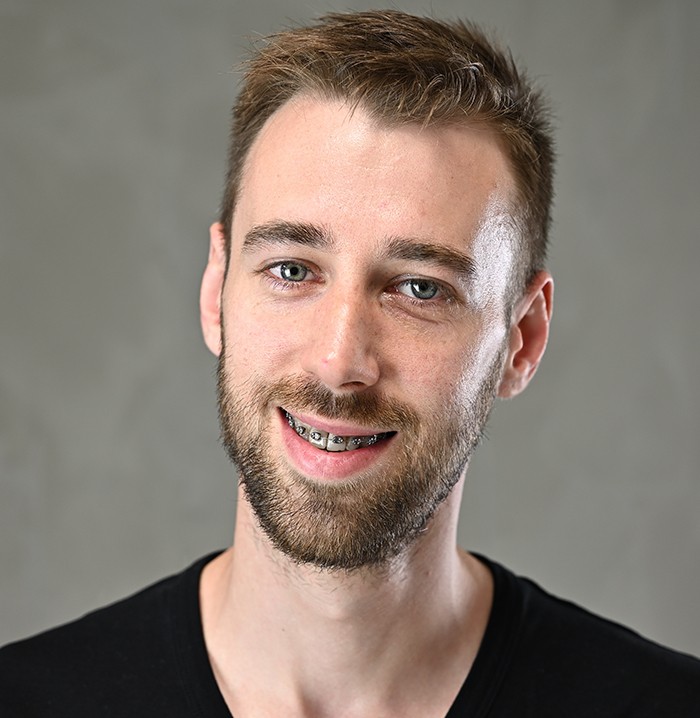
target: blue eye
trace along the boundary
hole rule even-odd
[[[283,262],[281,263],[269,268],[269,270],[272,274],[285,281],[292,282],[301,282],[306,279],[309,272],[308,268],[301,264],[294,262]]]
[[[397,286],[398,291],[410,297],[421,300],[429,300],[435,298],[438,294],[440,290],[438,283],[425,279],[417,278],[404,281]]]

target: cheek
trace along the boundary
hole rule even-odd
[[[453,336],[451,340],[434,338],[429,342],[421,342],[414,337],[412,341],[405,343],[403,352],[393,352],[393,369],[402,394],[410,401],[420,401],[425,406],[435,403],[444,404],[450,401],[456,390],[463,382],[466,376],[472,373],[473,353],[468,350],[468,344],[463,351],[460,343],[456,343]]]
[[[505,329],[492,327],[488,331],[484,330],[458,340],[452,337],[450,342],[435,346],[430,354],[424,357],[423,361],[411,363],[407,384],[415,388],[412,393],[417,399],[420,394],[424,402],[437,403],[445,407],[456,404],[466,405],[483,386],[488,383],[494,371],[500,371],[501,351],[505,342]]]
[[[300,335],[294,320],[271,311],[269,302],[247,303],[233,291],[224,297],[224,314],[223,318],[225,334],[226,354],[228,363],[242,379],[254,375],[265,377],[277,366],[284,363],[284,358],[296,352]]]

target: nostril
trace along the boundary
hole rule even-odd
[[[358,381],[350,381],[352,382],[347,382],[342,385],[342,387],[351,390],[360,390],[364,388],[368,384]]]

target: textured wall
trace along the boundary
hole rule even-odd
[[[206,230],[218,206],[229,109],[236,85],[230,70],[246,45],[243,36],[275,30],[287,20],[305,20],[328,8],[371,7],[366,2],[235,2],[167,0],[4,0],[0,6],[0,123],[0,643],[43,628],[125,594],[229,540],[234,510],[234,476],[217,444],[212,362],[198,334],[197,289],[207,250]],[[692,0],[618,0],[566,3],[555,0],[424,1],[402,3],[405,9],[445,16],[467,15],[494,28],[548,88],[557,109],[561,155],[552,263],[557,285],[553,338],[540,374],[525,396],[498,407],[466,488],[462,543],[491,555],[564,595],[687,651],[700,653],[700,548],[699,333],[698,150],[700,5]]]

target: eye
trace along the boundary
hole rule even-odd
[[[420,278],[415,278],[406,280],[397,285],[397,291],[414,299],[425,300],[434,299],[440,292],[440,285],[436,282],[431,280]]]
[[[282,262],[280,263],[269,267],[269,271],[275,276],[285,281],[297,283],[305,280],[311,271],[308,268],[302,264],[295,262]]]

